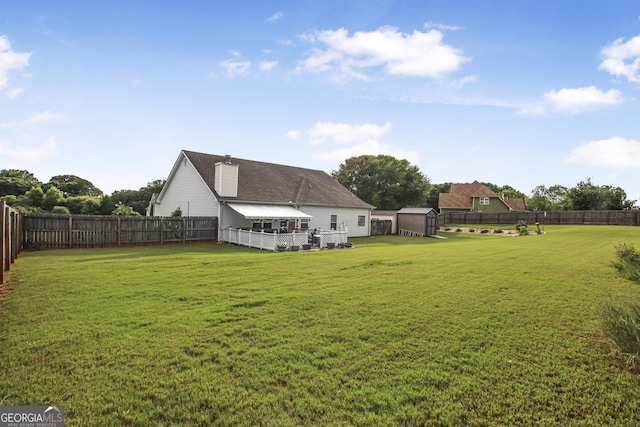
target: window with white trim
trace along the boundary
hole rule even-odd
[[[365,223],[366,219],[365,215],[359,215],[358,218],[358,226],[363,226],[367,225]]]
[[[330,220],[330,229],[335,230],[337,230],[337,215],[331,215]]]
[[[488,197],[480,197],[479,200],[479,204],[482,205],[489,205],[490,203],[490,198]]]

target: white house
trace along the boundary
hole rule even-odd
[[[178,157],[160,194],[151,202],[154,216],[168,216],[179,208],[183,216],[214,216],[218,218],[219,240],[224,241],[224,230],[243,228],[258,231],[272,231],[341,230],[347,232],[348,237],[369,236],[372,206],[361,200],[324,171],[294,167],[183,150]]]

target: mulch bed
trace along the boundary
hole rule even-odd
[[[509,236],[518,235],[518,231],[514,229],[502,229],[502,233],[497,233],[496,229],[492,228],[472,227],[440,227],[439,231],[445,232],[462,233],[480,234],[501,235],[505,235]]]

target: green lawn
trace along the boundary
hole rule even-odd
[[[222,244],[133,248],[23,252],[8,278],[18,283],[0,302],[0,397],[4,405],[63,405],[67,426],[228,425],[302,426],[351,425],[636,425],[640,423],[640,377],[621,367],[602,332],[598,312],[603,301],[640,300],[640,287],[620,278],[612,266],[617,242],[640,243],[640,227],[546,226],[547,234],[516,237],[443,233],[447,240],[395,237],[353,239],[354,249],[303,253],[272,253]]]

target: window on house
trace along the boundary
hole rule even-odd
[[[330,222],[330,229],[335,230],[337,230],[337,215],[331,215]]]
[[[482,205],[489,205],[490,201],[490,198],[488,197],[481,197],[479,200],[479,204]]]
[[[264,222],[260,221],[258,222],[253,222],[252,227],[254,229],[271,229],[272,227],[272,223],[270,222]]]
[[[359,215],[358,218],[358,226],[365,226],[365,222],[366,218],[364,215]]]
[[[300,225],[300,229],[303,230],[308,230],[309,228],[309,219],[301,219]]]

